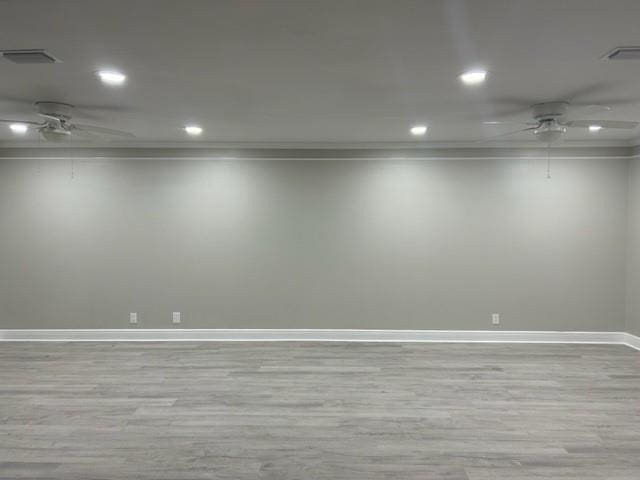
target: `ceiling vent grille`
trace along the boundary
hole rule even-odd
[[[604,58],[611,60],[640,60],[640,46],[630,46],[626,47],[618,47],[611,51],[606,54]]]
[[[60,61],[42,49],[31,49],[29,50],[2,50],[0,52],[4,58],[14,63],[21,64],[36,64],[55,63]]]

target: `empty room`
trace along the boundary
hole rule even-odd
[[[640,1],[625,0],[0,0],[0,479],[45,480],[640,480]]]

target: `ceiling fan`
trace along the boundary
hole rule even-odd
[[[640,122],[616,120],[579,120],[570,118],[569,112],[573,104],[567,101],[554,101],[534,104],[530,106],[532,121],[528,122],[506,122],[492,121],[482,122],[486,125],[520,124],[526,127],[518,130],[512,131],[481,140],[487,141],[529,131],[533,133],[536,139],[546,143],[553,143],[559,140],[569,128],[580,128],[595,131],[603,129],[633,129],[640,125]],[[597,106],[609,111],[609,107]]]
[[[40,134],[45,140],[53,142],[61,142],[72,136],[80,136],[91,139],[106,137],[135,138],[135,136],[128,132],[96,126],[71,122],[75,106],[60,102],[40,101],[34,104],[36,108],[36,113],[42,118],[42,122],[0,119],[0,123],[22,124],[35,126]]]

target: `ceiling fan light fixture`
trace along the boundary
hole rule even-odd
[[[51,142],[58,143],[62,142],[68,138],[70,134],[70,132],[63,130],[56,129],[52,128],[45,127],[39,130],[42,137],[46,140]]]
[[[12,132],[13,133],[17,135],[23,135],[27,133],[28,129],[28,125],[23,123],[13,123],[9,125],[9,127]]]
[[[562,131],[554,131],[548,130],[550,131],[544,131],[536,133],[536,138],[540,141],[546,143],[554,143],[560,140],[562,136]]]
[[[603,128],[601,125],[593,124],[594,125],[590,125],[588,128],[590,132],[595,133],[599,132]]]
[[[545,143],[554,143],[560,140],[562,136],[566,131],[565,127],[552,120],[550,120],[542,123],[540,127],[534,130],[534,133],[537,139]]]

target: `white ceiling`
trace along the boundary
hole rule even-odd
[[[141,143],[188,142],[180,127],[189,122],[201,123],[206,132],[197,142],[323,144],[332,142],[451,143],[468,141],[508,131],[511,127],[481,125],[514,108],[508,100],[521,99],[523,104],[571,98],[573,92],[586,92],[575,100],[602,103],[631,98],[600,117],[640,121],[640,61],[604,61],[601,56],[618,45],[640,45],[640,0],[106,0],[102,1],[72,0],[0,0],[0,49],[44,48],[63,62],[49,65],[18,65],[0,59],[0,117],[30,119],[31,101],[52,100],[107,108],[87,111],[77,120],[132,131]],[[628,144],[640,135],[638,131],[570,132],[568,140],[613,140]],[[129,80],[123,88],[105,88],[92,73],[100,67],[116,67],[128,73]],[[474,88],[462,87],[455,76],[472,66],[485,66],[491,73],[486,84]],[[429,136],[417,141],[408,134],[409,125],[420,122],[430,124]],[[0,141],[16,140],[5,127],[0,127]],[[528,120],[525,112],[504,118]],[[524,134],[501,142],[530,139]],[[22,142],[34,141],[33,134]]]

